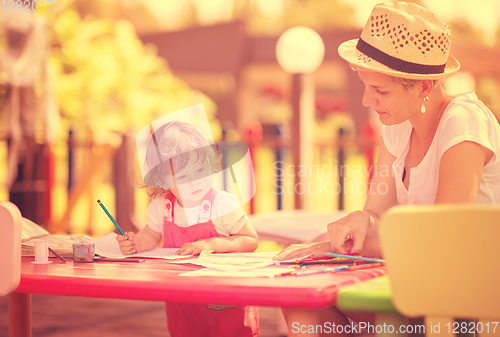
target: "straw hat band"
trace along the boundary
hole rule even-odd
[[[446,67],[446,63],[441,65],[430,65],[420,64],[402,60],[398,58],[391,56],[369,44],[360,38],[359,37],[356,47],[356,49],[366,55],[384,65],[394,70],[406,73],[419,74],[440,74],[444,73]]]

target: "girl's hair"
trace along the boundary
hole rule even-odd
[[[191,124],[175,121],[163,125],[155,131],[153,136],[148,140],[144,165],[145,171],[148,172],[149,178],[144,186],[149,197],[153,198],[168,193],[169,189],[165,187],[167,184],[168,175],[172,176],[171,163],[175,173],[185,168],[189,162],[192,155],[196,156],[196,162],[200,161],[210,166],[212,173],[217,173],[220,169],[220,164],[215,145],[210,145],[200,132]]]

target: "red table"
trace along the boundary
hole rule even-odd
[[[65,264],[51,258],[52,264],[36,265],[31,263],[33,257],[22,257],[20,285],[9,299],[9,323],[12,334],[27,336],[31,335],[31,293],[51,295],[161,301],[243,305],[254,305],[284,307],[317,308],[334,304],[339,290],[343,287],[386,274],[385,267],[334,273],[315,274],[301,277],[289,276],[270,278],[184,277],[177,274],[201,268],[190,264],[176,265],[160,259],[147,259],[143,263],[125,262],[98,262],[86,264],[75,264],[69,258]]]

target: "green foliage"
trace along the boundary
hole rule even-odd
[[[132,25],[126,21],[113,22],[107,19],[96,19],[89,16],[82,20],[76,12],[66,9],[53,22],[53,46],[50,63],[56,90],[57,98],[63,120],[67,126],[90,128],[94,134],[101,135],[110,132],[126,132],[142,127],[151,121],[165,114],[194,104],[203,103],[209,115],[214,116],[215,106],[205,95],[192,89],[171,74],[165,60],[158,57],[153,46],[145,46],[138,38]]]
[[[81,17],[85,17],[89,15],[98,18],[108,19],[114,22],[122,19],[131,23],[139,34],[146,32],[157,31],[160,27],[160,21],[157,16],[152,13],[148,8],[145,3],[151,0],[142,1],[132,0],[67,0],[71,1],[73,8],[79,13]]]

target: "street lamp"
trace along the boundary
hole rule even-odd
[[[301,26],[288,29],[279,37],[276,47],[276,55],[278,62],[283,69],[292,75],[292,83],[291,100],[293,115],[291,129],[291,145],[293,164],[295,169],[294,184],[294,200],[296,209],[307,208],[307,200],[304,196],[308,191],[309,174],[312,163],[313,145],[313,127],[315,112],[315,88],[312,74],[322,63],[325,50],[324,44],[319,34],[310,28]],[[305,175],[299,176],[300,169],[305,170]]]

